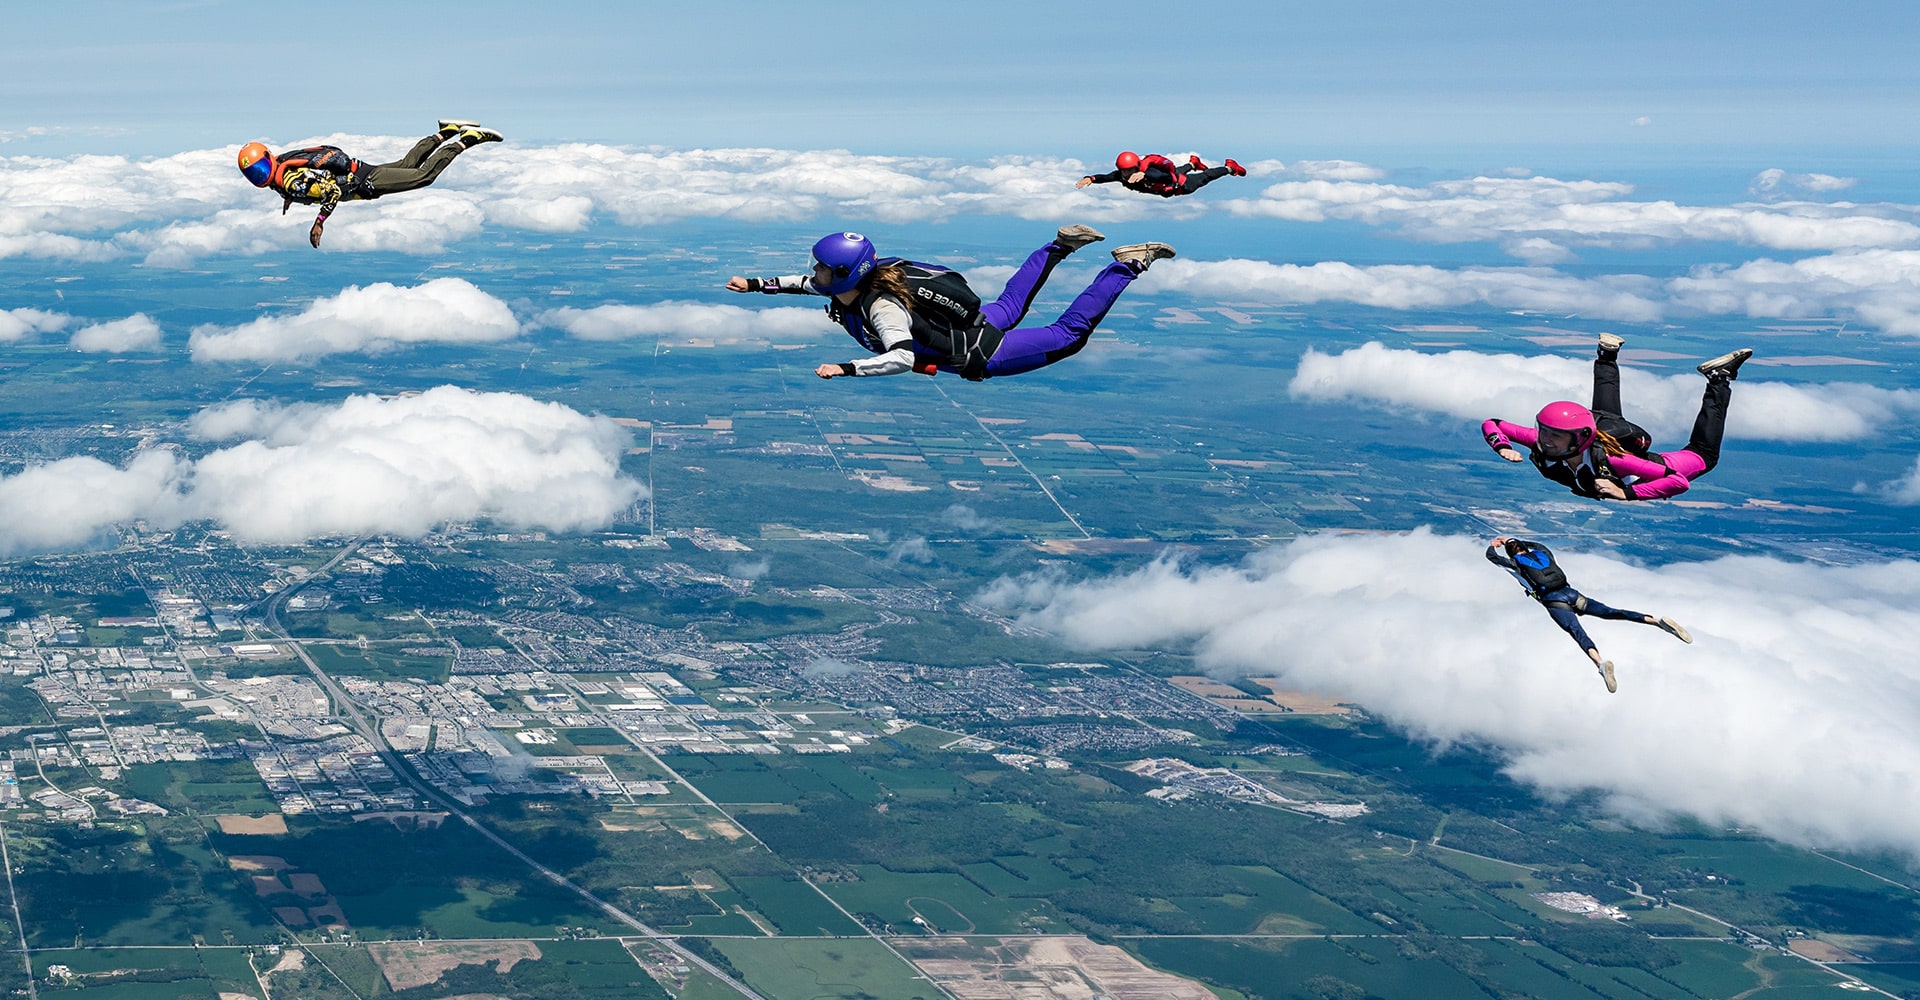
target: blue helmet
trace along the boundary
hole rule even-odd
[[[816,266],[824,266],[831,272],[831,280],[823,284],[816,275],[811,281],[814,290],[827,295],[835,295],[852,290],[876,265],[877,257],[872,242],[859,233],[843,232],[831,234],[817,241],[812,248],[812,263]]]

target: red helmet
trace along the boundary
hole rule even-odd
[[[263,187],[268,184],[274,165],[270,152],[264,144],[257,142],[251,142],[242,147],[238,155],[238,166],[240,170],[255,187]]]
[[[1556,401],[1546,405],[1536,416],[1536,426],[1540,436],[1536,447],[1544,456],[1554,460],[1566,459],[1585,452],[1594,442],[1597,428],[1593,413],[1587,408],[1571,401]],[[1557,442],[1551,447],[1547,439],[1550,432],[1566,436],[1566,443]]]
[[[1141,162],[1141,158],[1137,153],[1130,151],[1124,151],[1117,156],[1115,163],[1117,169],[1130,171],[1138,168]]]

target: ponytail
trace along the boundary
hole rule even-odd
[[[906,279],[904,269],[897,263],[874,269],[863,282],[869,288],[896,300],[907,310],[912,311],[914,302],[914,295]]]

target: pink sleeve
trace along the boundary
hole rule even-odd
[[[1513,424],[1499,419],[1487,419],[1482,426],[1482,433],[1490,447],[1497,451],[1515,444],[1530,448],[1537,442],[1538,433],[1535,427]]]
[[[1637,481],[1627,487],[1629,499],[1648,500],[1670,498],[1690,489],[1690,482],[1687,477],[1664,464],[1626,454],[1608,457],[1608,464],[1616,475],[1632,477]]]

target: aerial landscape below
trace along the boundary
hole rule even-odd
[[[0,290],[0,992],[129,1000],[672,998],[676,1000],[1325,1000],[1559,997],[1610,1000],[1920,996],[1920,185],[1904,123],[1920,93],[1898,52],[1920,13],[1871,3],[1860,24],[1758,24],[1793,4],[1548,13],[1492,0],[1465,12],[1187,9],[1174,18],[1084,4],[861,13],[852,51],[827,13],[742,1],[709,12],[425,5],[343,32],[338,79],[288,102],[307,44],[245,6],[105,4],[111,25],[45,4],[1,40]],[[981,41],[969,73],[922,59],[941,32]],[[40,78],[82,64],[98,73],[57,89]],[[1695,53],[1727,89],[1673,66]],[[1779,79],[1742,67],[1790,50]]]

